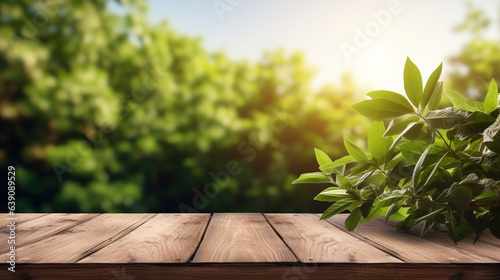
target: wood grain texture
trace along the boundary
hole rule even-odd
[[[24,222],[38,218],[49,214],[45,213],[16,213],[12,216],[6,213],[1,213],[0,215],[0,219],[3,221],[7,221],[8,218],[17,218],[16,222],[19,223]]]
[[[157,214],[157,215],[122,238],[98,251],[79,261],[79,263],[186,263],[194,253],[200,242],[207,225],[210,218],[210,214]]]
[[[46,238],[37,242],[17,248],[17,263],[73,263],[85,257],[123,237],[153,217],[155,214],[107,214],[100,215],[83,223]]]
[[[14,222],[15,226],[13,235],[15,236],[20,230],[20,226],[29,221],[48,215],[44,213],[34,213],[20,214],[16,214],[12,216],[3,212],[0,216],[1,223],[0,238],[0,242],[1,246],[0,253],[6,252],[11,245],[12,244],[8,244],[9,237],[11,234],[11,229],[6,226]],[[3,253],[0,257],[0,261],[4,261],[5,259]],[[17,239],[16,242],[20,242]]]
[[[493,262],[500,263],[500,239],[493,236],[489,230],[484,232],[479,240],[474,245],[474,237],[470,236],[462,240],[456,246],[446,232],[446,227],[443,227],[444,232],[435,232],[431,230],[425,233],[423,238],[437,244],[455,248],[458,250],[467,252],[476,255],[490,258],[494,260]],[[419,223],[410,230],[409,234],[419,237],[423,223]],[[394,232],[398,221],[394,221],[388,221],[388,225],[392,227]]]
[[[16,241],[15,246],[19,248],[19,247],[36,242],[45,238],[63,231],[86,221],[99,215],[100,214],[68,214],[65,213],[61,214],[42,215],[26,221],[18,220],[22,222],[17,223],[15,237],[16,235]],[[0,237],[0,244],[6,244],[8,236],[7,232],[3,231]],[[7,248],[2,248],[0,258],[0,262],[6,261],[7,257],[3,253],[7,252]],[[30,214],[24,214],[25,216]]]
[[[344,226],[344,222],[348,215],[346,214],[340,214],[326,220],[346,232],[363,241],[376,247],[409,263],[498,263],[498,254],[500,247],[484,242],[479,242],[474,245],[464,243],[454,244],[444,232],[433,234],[420,238],[416,232],[409,233],[395,232],[394,226],[385,224],[383,217],[361,224],[353,232],[348,232]]]
[[[183,279],[192,280],[207,279],[228,280],[251,279],[270,279],[297,280],[301,279],[372,280],[382,279],[387,280],[415,279],[424,280],[434,279],[453,280],[500,280],[500,264],[494,264],[362,264],[345,264],[311,265],[299,264],[291,266],[283,265],[249,264],[240,265],[236,264],[194,265],[189,266],[184,265],[138,264],[132,263],[130,264],[45,264],[41,265],[31,264],[20,265],[14,274],[0,273],[0,279],[18,279],[49,280],[70,279],[74,280],[81,279],[131,280],[146,279]],[[5,272],[8,265],[0,264],[0,269]]]
[[[271,225],[278,233],[288,246],[299,259],[302,263],[400,263],[402,261],[344,232],[325,221],[320,221],[316,215],[310,214],[264,214]]]
[[[296,258],[267,222],[262,214],[254,213],[215,213],[212,217],[204,237],[199,248],[194,257],[193,263],[214,263],[227,262],[231,263],[246,262],[296,262]]]

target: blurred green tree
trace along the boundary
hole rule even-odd
[[[467,2],[467,8],[468,12],[463,22],[456,26],[456,31],[469,33],[471,37],[470,41],[464,45],[458,55],[451,57],[450,61],[458,70],[451,74],[449,81],[449,86],[459,92],[463,92],[467,93],[468,97],[478,100],[483,100],[488,90],[492,78],[500,80],[500,36],[494,37],[485,35],[494,27],[494,21],[482,10],[474,5],[473,2]],[[500,5],[498,11],[498,27],[500,31]]]
[[[230,60],[224,53],[210,53],[204,50],[201,39],[188,37],[174,31],[166,22],[153,26],[145,20],[146,6],[140,1],[126,1],[124,15],[109,13],[106,0],[33,2],[28,0],[7,0],[0,3],[0,149],[0,166],[14,165],[17,171],[17,212],[122,212],[235,211],[320,211],[322,204],[315,208],[312,198],[320,190],[292,187],[291,182],[302,171],[316,168],[312,147],[322,148],[333,157],[344,156],[341,134],[363,135],[367,122],[356,114],[350,107],[358,90],[350,78],[346,77],[341,87],[326,87],[316,94],[311,89],[310,82],[314,72],[306,63],[301,53],[289,54],[282,50],[266,53],[256,62]]]

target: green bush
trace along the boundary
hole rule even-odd
[[[441,224],[445,224],[451,239],[456,243],[472,233],[476,242],[487,228],[500,239],[500,122],[497,84],[492,80],[484,102],[468,101],[456,92],[444,90],[454,107],[437,110],[443,91],[443,83],[438,81],[441,74],[442,64],[432,73],[424,87],[419,69],[407,58],[404,71],[404,86],[408,99],[396,92],[380,90],[367,93],[371,99],[354,104],[353,108],[363,115],[373,120],[367,141],[369,153],[366,153],[345,136],[344,143],[349,155],[332,161],[326,153],[315,148],[315,153],[321,172],[303,174],[293,183],[327,183],[332,185],[314,198],[320,201],[335,202],[323,214],[321,219],[326,219],[347,209],[351,212],[345,221],[346,228],[351,231],[359,224],[383,215],[388,219],[400,220],[396,229],[406,231],[418,223],[423,222],[421,236],[430,229],[439,231]],[[382,120],[390,120],[387,128]]]

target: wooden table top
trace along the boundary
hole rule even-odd
[[[53,279],[89,275],[94,279],[143,279],[162,278],[167,274],[174,278],[199,279],[200,274],[213,279],[237,279],[265,275],[267,279],[306,279],[310,276],[316,279],[337,275],[339,279],[354,279],[358,278],[383,279],[403,277],[411,279],[500,279],[500,241],[486,231],[476,244],[472,244],[472,238],[465,239],[455,246],[444,231],[440,233],[430,232],[420,239],[417,227],[409,233],[395,233],[395,222],[386,223],[380,218],[360,225],[351,233],[342,226],[347,215],[340,214],[325,221],[319,221],[320,214],[271,214],[249,213],[181,214],[65,214],[16,214],[16,272],[6,274],[9,248],[7,244],[10,230],[4,226],[0,234],[1,253],[0,260],[1,276],[35,279]],[[2,220],[7,222],[8,214],[1,214]]]

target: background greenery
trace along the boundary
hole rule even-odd
[[[369,122],[349,107],[365,89],[355,84],[352,76],[346,74],[341,85],[323,87],[318,91],[313,91],[310,83],[315,71],[305,62],[302,54],[279,50],[263,53],[259,61],[233,61],[222,52],[212,53],[204,50],[201,39],[179,34],[166,23],[151,26],[145,19],[146,6],[141,2],[129,1],[125,15],[115,15],[106,10],[106,1],[54,1],[41,12],[36,1],[6,0],[0,4],[0,166],[16,166],[17,212],[167,212],[190,211],[322,212],[326,206],[312,199],[322,186],[292,186],[291,182],[301,173],[318,169],[312,147],[318,147],[334,158],[346,155],[341,135],[346,135],[363,148]],[[455,73],[444,85],[465,93],[485,92],[491,78],[500,79],[500,42],[484,38],[481,31],[491,23],[482,13],[471,6],[469,15],[459,29],[471,33],[471,40],[451,62],[466,67],[470,71]]]

